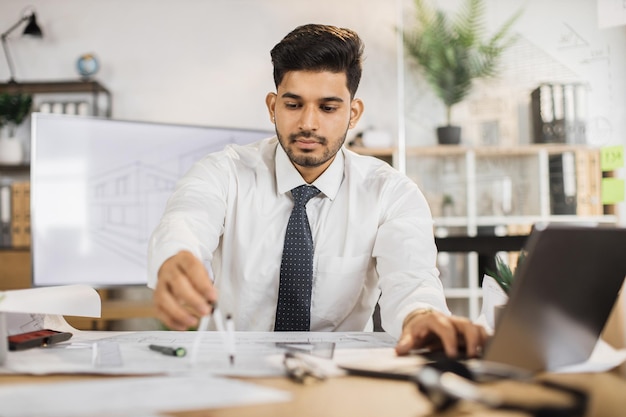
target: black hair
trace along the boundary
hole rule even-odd
[[[357,33],[349,29],[326,25],[314,24],[307,24],[296,28],[282,39],[270,52],[274,69],[273,74],[276,87],[281,83],[285,74],[290,71],[328,71],[336,73],[342,72],[346,74],[348,89],[352,98],[354,98],[360,81],[362,70],[362,57],[364,46]]]

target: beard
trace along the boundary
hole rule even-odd
[[[280,133],[276,127],[276,134],[280,144],[292,163],[304,167],[315,167],[320,166],[332,159],[340,149],[346,139],[347,134],[347,130],[339,140],[334,142],[335,146],[328,148],[328,140],[324,137],[316,134],[311,131],[304,131],[294,134],[290,134],[286,140]],[[314,151],[302,150],[295,151],[291,145],[296,142],[298,138],[314,139],[323,146],[323,151],[322,155],[317,155],[312,152]]]

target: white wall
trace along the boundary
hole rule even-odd
[[[3,0],[0,4],[0,30],[4,31],[15,22],[28,5],[35,7],[45,36],[43,40],[20,38],[17,31],[9,39],[18,81],[66,79],[76,79],[75,61],[80,54],[92,52],[101,60],[101,71],[95,76],[114,93],[114,118],[209,125],[270,128],[264,106],[264,95],[273,88],[269,50],[289,31],[299,24],[318,22],[350,27],[360,33],[366,44],[365,72],[359,94],[366,102],[366,113],[360,127],[375,126],[397,135],[397,45],[395,26],[412,24],[413,0],[124,0]],[[486,0],[489,25],[494,28],[521,6],[525,12],[514,28],[522,36],[520,42],[507,57],[499,86],[517,101],[523,101],[536,83],[544,81],[579,80],[591,85],[590,106],[592,141],[626,143],[626,26],[598,29],[596,0]],[[406,109],[409,144],[434,144],[434,127],[443,120],[443,108],[409,62],[406,63]],[[455,118],[462,124],[468,124],[466,141],[478,141],[471,128],[472,113],[462,105],[455,109]],[[435,4],[445,9],[457,9],[462,0],[436,0]],[[476,89],[473,96],[476,100],[487,100],[492,87]],[[3,56],[0,60],[0,80],[8,80],[8,69]],[[399,9],[405,16],[398,20]]]
[[[45,36],[43,40],[20,38],[16,32],[9,39],[18,81],[78,79],[75,62],[82,53],[94,53],[101,61],[101,70],[96,76],[113,94],[113,117],[121,119],[271,129],[264,103],[265,94],[273,88],[269,50],[296,25],[313,22],[350,27],[361,35],[366,45],[364,75],[358,95],[366,102],[365,116],[353,133],[370,126],[386,130],[394,137],[398,137],[400,111],[405,116],[407,145],[435,144],[434,128],[444,120],[444,110],[410,60],[405,61],[404,102],[398,106],[397,45],[396,26],[413,24],[413,0],[5,0],[0,1],[0,30],[4,31],[14,23],[29,4],[35,8]],[[626,25],[599,29],[597,0],[486,0],[488,23],[492,29],[521,7],[525,11],[514,27],[521,39],[505,57],[502,76],[496,81],[479,85],[467,101],[455,107],[452,118],[464,128],[464,143],[481,145],[480,125],[484,120],[500,119],[501,142],[505,144],[529,142],[529,92],[540,82],[579,81],[589,84],[589,142],[595,145],[626,144]],[[462,5],[462,0],[432,0],[437,6],[452,11]],[[3,56],[0,60],[0,80],[8,80],[8,69]],[[620,217],[626,221],[626,208],[620,207]]]
[[[396,138],[398,131],[396,24],[411,23],[412,0],[47,0],[1,0],[0,5],[0,31],[5,31],[20,17],[23,9],[32,4],[46,37],[42,40],[19,38],[15,32],[9,40],[18,82],[78,79],[75,62],[82,53],[94,53],[101,61],[101,70],[95,77],[113,92],[114,118],[147,121],[271,129],[263,101],[267,92],[273,89],[269,51],[282,37],[297,25],[314,22],[350,27],[361,35],[366,45],[364,76],[359,92],[366,105],[366,112],[359,128],[371,126],[387,130]],[[508,56],[501,82],[477,89],[469,101],[455,110],[454,115],[467,129],[464,141],[477,143],[475,104],[496,101],[504,92],[514,109],[515,131],[509,133],[522,143],[527,133],[527,99],[533,86],[542,81],[580,80],[590,84],[590,142],[601,144],[626,144],[626,26],[598,29],[596,0],[487,0],[489,24],[494,27],[521,6],[526,10],[514,29],[522,35],[522,42]],[[406,73],[405,105],[407,144],[434,144],[434,128],[443,121],[443,107],[415,72]],[[437,0],[435,4],[448,9],[457,8],[461,0]],[[0,59],[0,82],[10,77],[3,55]],[[626,210],[622,202],[619,209],[622,222],[626,222]]]
[[[14,59],[18,81],[66,79],[78,78],[74,63],[80,54],[91,52],[101,61],[101,70],[95,77],[112,91],[114,104],[113,117],[126,119],[223,126],[235,126],[271,129],[264,103],[266,93],[274,89],[269,51],[285,35],[296,26],[307,23],[326,23],[349,27],[359,32],[366,44],[365,76],[359,91],[367,106],[364,122],[396,132],[396,44],[394,32],[396,10],[394,1],[366,0],[204,0],[3,0],[0,4],[0,29],[9,27],[20,15],[25,6],[34,5],[45,37],[42,41],[11,36],[10,45]],[[0,80],[8,79],[8,69],[3,57],[0,61]]]

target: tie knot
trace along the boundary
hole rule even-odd
[[[302,185],[291,190],[294,200],[294,204],[297,205],[303,206],[313,197],[320,193],[320,192],[316,187],[312,186]]]

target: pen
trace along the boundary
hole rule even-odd
[[[150,350],[156,351],[169,356],[182,357],[186,355],[186,349],[182,347],[175,348],[166,346],[163,346],[151,344],[149,346]]]

